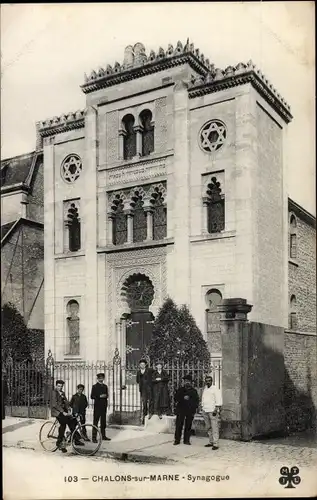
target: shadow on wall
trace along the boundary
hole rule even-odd
[[[312,384],[312,374],[316,369],[314,357],[306,356],[307,362],[307,381],[303,373],[298,382],[292,379],[285,365],[284,354],[285,331],[281,328],[257,323],[249,323],[247,328],[244,332],[244,352],[247,356],[248,370],[245,371],[247,391],[245,419],[248,423],[248,429],[249,438],[271,437],[311,429],[316,432],[316,416],[317,386]],[[296,382],[307,389],[301,390],[296,386]],[[295,359],[290,362],[296,363]]]
[[[311,368],[309,364],[307,367],[307,392],[299,391],[294,384],[289,375],[287,369],[285,369],[284,396],[285,420],[286,429],[288,433],[308,430],[312,430],[314,434],[317,434],[317,416],[316,409],[314,404],[312,390],[313,390],[312,383]]]

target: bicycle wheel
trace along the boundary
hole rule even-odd
[[[87,456],[91,456],[95,454],[99,449],[101,445],[102,441],[102,437],[100,432],[98,428],[91,424],[85,424],[78,426],[72,435],[71,443],[74,450],[78,455]],[[96,442],[92,441],[93,430],[95,430],[96,436]],[[80,440],[83,445],[79,445],[77,440],[78,438],[78,433],[80,436]]]
[[[58,432],[58,426],[56,422],[48,421],[42,425],[40,430],[39,433],[39,440],[44,450],[48,452],[52,452],[56,451],[57,447],[56,442],[57,442]]]

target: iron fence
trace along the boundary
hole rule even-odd
[[[117,349],[111,363],[79,361],[55,361],[50,352],[45,364],[38,366],[33,363],[6,363],[9,396],[7,402],[8,413],[11,415],[44,418],[48,416],[51,390],[55,386],[56,380],[61,379],[65,382],[64,390],[68,400],[76,393],[78,384],[83,384],[89,405],[87,417],[90,419],[93,403],[90,397],[92,387],[96,382],[97,374],[101,372],[105,374],[105,383],[109,389],[108,412],[111,421],[118,423],[140,424],[141,403],[139,390],[136,380],[138,365],[124,365]],[[198,361],[187,363],[175,361],[165,363],[163,368],[169,379],[168,386],[170,398],[170,414],[174,414],[174,395],[177,388],[181,385],[183,376],[190,374],[201,398],[202,391],[206,374],[212,374],[214,385],[221,391],[221,375],[222,367],[221,358],[213,358],[209,364]]]

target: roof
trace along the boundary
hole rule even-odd
[[[304,221],[308,224],[315,228],[316,226],[316,217],[290,198],[288,198],[288,208],[290,212],[294,212],[300,219]]]
[[[37,163],[43,159],[43,153],[34,151],[33,152],[6,159],[1,161],[1,191],[9,191],[12,189],[19,187],[29,188],[31,183],[34,170]]]
[[[1,246],[5,243],[9,236],[13,234],[22,224],[26,225],[41,228],[39,229],[44,229],[44,224],[30,219],[26,219],[22,217],[14,221],[1,225]]]
[[[14,225],[17,221],[16,220],[11,222],[1,225],[1,241],[6,237],[9,232],[10,232]]]

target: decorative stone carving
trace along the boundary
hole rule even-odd
[[[166,151],[167,147],[167,135],[168,131],[167,114],[167,102],[166,97],[162,97],[155,101],[155,137],[154,141],[155,145],[155,152],[160,153]]]
[[[118,167],[110,170],[106,172],[106,186],[121,185],[127,183],[134,182],[132,181],[138,182],[142,180],[153,179],[156,177],[161,177],[166,175],[166,168],[165,159],[161,159],[157,160],[151,160],[143,162],[137,163],[137,165],[131,165],[124,167]]]
[[[106,114],[106,126],[107,148],[106,147],[107,155],[107,163],[111,163],[115,162],[118,158],[118,143],[119,139],[118,130],[118,111],[113,111]]]
[[[123,314],[129,312],[126,301],[122,299],[121,294],[124,283],[131,275],[139,273],[148,277],[152,283],[154,288],[154,295],[150,310],[156,313],[162,302],[166,297],[167,277],[166,258],[166,249],[161,247],[133,250],[122,253],[114,253],[107,255],[106,262],[107,304],[109,332],[109,346],[111,350],[116,343],[115,321],[122,317]]]
[[[221,121],[217,120],[211,120],[205,124],[202,128],[199,134],[199,144],[202,150],[209,153],[216,151],[222,147],[226,140],[227,133],[225,125]]]
[[[126,47],[124,53],[124,60],[123,65],[125,69],[127,69],[133,67],[134,61],[134,54],[133,47],[130,45]]]
[[[140,197],[146,206],[150,207],[158,193],[162,193],[161,194],[165,200],[166,196],[166,187],[165,183],[161,183],[157,184],[152,184],[140,186],[136,186],[132,188],[124,190],[120,190],[108,193],[108,202],[110,209],[109,216],[111,212],[115,212],[117,207],[120,203],[124,203],[124,208],[129,211],[133,209],[138,198]]]
[[[82,169],[82,162],[80,157],[76,154],[69,154],[63,161],[61,165],[61,175],[64,181],[68,183],[72,183],[76,181],[79,177],[81,173]]]
[[[204,56],[199,54],[199,48],[194,52],[193,44],[189,44],[189,38],[184,46],[181,41],[177,42],[175,49],[170,43],[166,52],[161,46],[157,54],[152,50],[147,58],[145,48],[143,44],[139,42],[135,44],[133,48],[130,44],[125,50],[123,64],[122,66],[116,61],[113,72],[103,71],[92,71],[89,76],[85,75],[85,80],[82,89],[84,93],[88,93],[98,89],[114,85],[120,82],[131,80],[131,78],[136,78],[180,64],[184,63],[188,63],[199,73],[205,75],[209,69],[206,65]],[[131,75],[131,69],[135,69]]]

